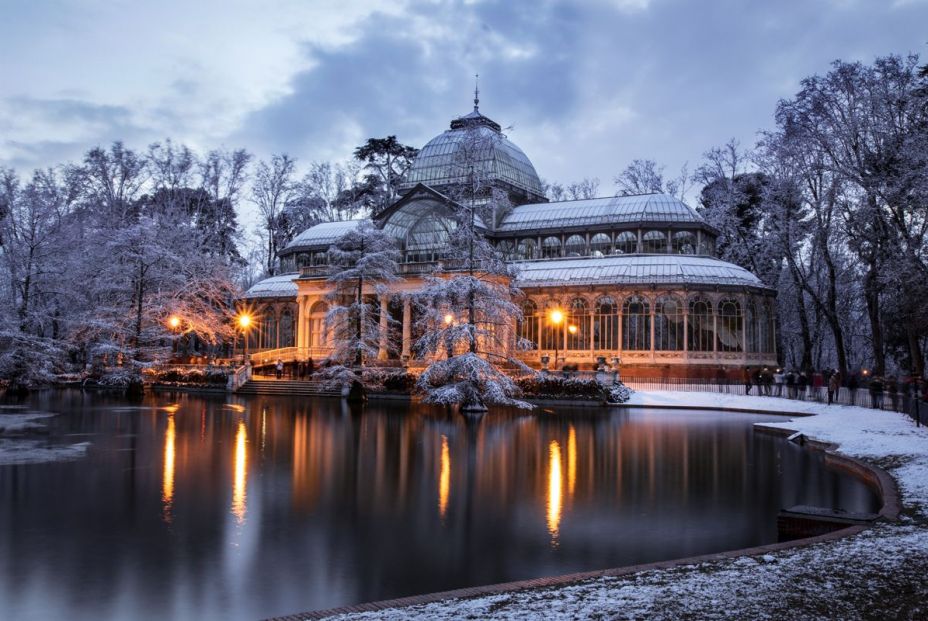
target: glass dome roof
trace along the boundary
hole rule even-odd
[[[401,190],[407,190],[420,183],[435,188],[464,181],[465,176],[472,164],[492,181],[502,182],[524,192],[532,199],[545,200],[542,185],[532,163],[520,148],[510,141],[502,134],[500,125],[483,115],[475,108],[473,112],[452,121],[451,128],[428,142],[420,151],[409,171]]]

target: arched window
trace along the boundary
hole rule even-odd
[[[317,266],[328,265],[328,256],[326,251],[318,251],[313,253],[312,258],[312,265]]]
[[[296,254],[296,267],[301,268],[312,264],[312,255],[308,253],[301,253]]]
[[[567,350],[590,350],[590,321],[589,308],[587,302],[581,298],[576,298],[571,303],[567,320]]]
[[[572,257],[586,256],[586,242],[585,238],[579,235],[573,235],[568,237],[565,243],[564,250],[565,256]]]
[[[517,258],[515,255],[515,247],[512,240],[504,239],[499,242],[497,246],[497,250],[500,256],[505,260],[511,260]]]
[[[438,260],[446,256],[451,231],[454,230],[454,223],[435,215],[429,215],[421,218],[412,225],[406,233],[405,244],[405,262],[426,262]]]
[[[530,344],[530,349],[537,349],[539,336],[539,317],[537,305],[531,300],[526,300],[522,306],[522,317],[519,328],[519,338],[524,340],[526,345]]]
[[[537,258],[537,245],[535,239],[524,239],[519,242],[517,249],[517,258],[521,260],[531,260]]]
[[[662,231],[652,230],[644,233],[642,239],[643,253],[667,253],[667,235]]]
[[[604,233],[597,233],[591,238],[590,247],[590,252],[591,256],[604,256],[612,254],[612,244],[610,236]]]
[[[699,249],[699,254],[711,256],[715,256],[715,240],[707,234],[703,232],[701,241]]]
[[[260,343],[259,347],[262,349],[274,349],[278,347],[277,342],[277,323],[275,315],[269,310],[262,319],[260,326]]]
[[[672,240],[673,254],[696,254],[697,237],[692,231],[678,231],[673,234]]]
[[[743,319],[741,305],[737,300],[727,299],[720,302],[718,308],[718,324],[717,328],[718,346],[718,352],[737,352],[742,351],[743,337]]]
[[[756,306],[753,301],[748,301],[745,307],[745,317],[744,321],[745,337],[747,348],[747,352],[756,353],[762,351],[761,344],[759,339],[758,322],[758,316],[756,310]]]
[[[558,302],[554,301],[550,301],[546,304],[543,316],[539,318],[541,325],[541,348],[547,350],[564,349],[564,334],[565,324],[567,319],[566,312]],[[555,324],[552,320],[552,312],[556,310],[561,313],[562,318],[560,324]]]
[[[294,322],[292,310],[288,309],[282,312],[279,322],[279,336],[278,347],[292,347],[295,345],[294,338]]]
[[[324,302],[318,301],[311,306],[309,320],[309,346],[319,348],[328,346],[327,345],[326,315],[328,308]]]
[[[614,299],[608,296],[603,296],[596,301],[595,312],[593,324],[593,348],[600,351],[604,350],[613,351],[618,350],[619,343],[618,338],[619,319],[618,306]]]
[[[615,241],[615,252],[621,254],[633,254],[638,252],[638,242],[636,233],[628,230],[617,235]]]
[[[688,350],[694,352],[709,352],[713,351],[714,330],[713,325],[712,306],[710,302],[702,298],[697,297],[690,300],[688,318]]]
[[[684,347],[684,312],[682,302],[676,297],[667,296],[658,299],[655,306],[655,325],[654,329],[655,349],[663,351],[682,351]]]
[[[559,238],[552,236],[544,239],[542,243],[542,257],[545,258],[561,257],[561,243]]]
[[[650,338],[651,334],[650,327],[651,318],[649,302],[640,296],[632,296],[624,302],[622,313],[622,349],[633,351],[649,351],[651,347]]]

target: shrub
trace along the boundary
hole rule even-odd
[[[535,398],[591,400],[613,403],[621,403],[627,401],[631,391],[623,384],[613,385],[603,384],[594,379],[588,379],[536,374],[531,376],[519,378],[516,383],[526,397]]]

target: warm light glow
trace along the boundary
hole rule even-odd
[[[574,426],[570,424],[567,451],[568,454],[567,459],[568,490],[569,498],[573,498],[576,483],[577,467],[577,447],[576,432]]]
[[[181,320],[177,315],[172,315],[168,321],[169,326],[173,329],[177,329],[181,324]]]
[[[239,325],[242,329],[247,329],[251,325],[252,319],[250,315],[246,314],[243,314],[238,317],[238,321]]]
[[[550,312],[549,317],[551,323],[555,325],[560,325],[564,318],[564,315],[562,311],[558,309],[555,309]]]
[[[448,445],[448,440],[446,435],[441,435],[441,442],[440,468],[439,487],[439,511],[441,519],[444,520],[447,510],[450,493],[450,480],[451,472],[450,453]]]
[[[547,508],[547,526],[552,538],[552,547],[557,547],[562,508],[562,478],[561,449],[557,441],[551,441],[549,447],[549,474]]]
[[[163,514],[165,522],[171,523],[172,517],[172,510],[174,490],[175,468],[175,461],[176,457],[175,448],[175,420],[173,414],[169,414],[165,434],[162,492]]]
[[[171,404],[163,407],[159,409],[161,409],[165,411],[170,415],[172,415],[179,411],[179,404]]]
[[[567,329],[568,329],[568,332],[575,335],[578,329],[576,325],[569,325]]]
[[[246,510],[247,460],[246,445],[247,437],[247,433],[244,421],[239,421],[236,436],[234,454],[233,490],[231,511],[236,517],[239,524],[244,523]]]
[[[447,313],[444,317],[444,321],[447,325],[451,325],[454,319],[453,315]]]

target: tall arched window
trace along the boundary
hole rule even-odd
[[[318,301],[311,306],[309,320],[309,347],[327,347],[326,315],[328,308],[324,302]]]
[[[581,298],[576,298],[571,303],[567,320],[567,350],[590,350],[590,321],[589,308],[587,302]]]
[[[553,258],[561,256],[561,243],[558,237],[551,236],[544,239],[542,243],[542,254],[543,258]]]
[[[697,238],[696,234],[690,231],[678,231],[673,234],[672,241],[673,252],[676,254],[696,254]]]
[[[274,349],[278,347],[277,342],[277,325],[276,316],[269,310],[262,319],[260,326],[260,343],[259,347],[262,349]]]
[[[292,310],[288,309],[282,312],[279,322],[279,336],[278,347],[292,347],[295,345],[294,332],[294,322]]]
[[[530,349],[537,349],[539,337],[539,317],[537,305],[531,300],[526,300],[522,306],[522,318],[519,331],[519,338],[524,340],[526,345],[530,345]]]
[[[510,260],[518,258],[515,253],[515,247],[513,241],[508,239],[504,239],[499,242],[497,246],[497,250],[500,256],[505,260]]]
[[[714,330],[713,325],[712,306],[710,302],[702,298],[696,297],[689,300],[688,327],[688,350],[694,352],[709,352],[713,351]]]
[[[616,351],[619,345],[618,336],[619,320],[618,305],[614,299],[607,295],[598,299],[596,303],[593,327],[593,348],[600,351],[605,350]]]
[[[565,240],[564,253],[565,256],[572,257],[586,256],[587,253],[586,248],[586,241],[584,237],[579,235],[572,235]]]
[[[655,323],[654,334],[656,350],[667,351],[682,351],[684,347],[684,312],[682,303],[677,297],[666,296],[658,299],[655,306]]]
[[[531,260],[537,258],[537,245],[535,239],[524,239],[519,242],[517,249],[517,258],[521,260]]]
[[[747,352],[754,353],[762,352],[762,348],[759,337],[758,322],[758,315],[756,310],[756,306],[753,301],[748,301],[745,307],[745,317],[744,321],[745,337],[747,345]]]
[[[612,244],[610,236],[604,233],[597,233],[591,238],[590,245],[590,254],[593,256],[606,256],[612,254]]]
[[[562,306],[556,301],[549,301],[546,305],[543,315],[540,319],[541,325],[541,348],[547,350],[564,349],[564,332],[566,320],[566,312]],[[555,324],[552,320],[552,312],[556,310],[562,314],[562,319],[559,324]]]
[[[651,337],[650,325],[651,319],[649,302],[640,296],[632,296],[624,302],[622,313],[622,349],[633,351],[649,351],[651,347],[650,337]]]
[[[652,230],[644,233],[642,239],[643,253],[667,253],[667,235],[662,231]]]
[[[718,308],[718,323],[717,327],[718,351],[725,352],[737,352],[742,351],[743,340],[743,319],[741,305],[737,300],[727,299],[720,302]]]
[[[615,241],[615,249],[616,253],[625,254],[633,254],[638,252],[638,242],[636,233],[631,231],[626,231],[617,235]]]

